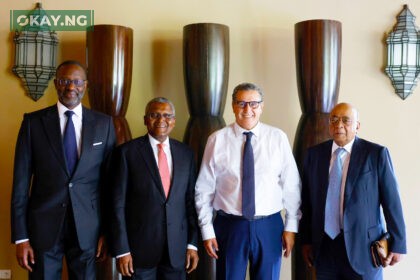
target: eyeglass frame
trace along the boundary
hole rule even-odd
[[[240,108],[244,109],[244,108],[248,106],[252,109],[257,109],[263,101],[264,100],[256,101],[246,101],[234,100],[234,104]]]
[[[340,120],[344,125],[348,126],[352,125],[353,121],[353,119],[349,117],[345,116],[340,117],[336,116],[333,116],[329,118],[329,124],[334,125],[335,125],[339,124]]]
[[[175,118],[175,114],[163,113],[163,114],[155,112],[151,112],[146,115],[147,118],[156,120],[162,118],[169,120],[171,120]]]
[[[73,79],[75,80],[69,79],[56,79],[58,85],[62,87],[67,87],[71,85],[69,84],[73,84],[76,87],[82,87],[86,84],[84,83],[88,80],[78,79]],[[81,84],[78,83],[81,81]]]

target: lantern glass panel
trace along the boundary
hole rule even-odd
[[[401,65],[404,66],[408,65],[408,43],[406,42],[405,41],[402,45],[402,56]]]
[[[35,64],[33,65],[37,66],[41,66],[42,64],[42,41],[38,41],[36,44],[36,57]]]
[[[402,64],[402,45],[400,44],[395,44],[391,46],[391,47],[393,51],[391,63],[391,65],[396,66],[398,66]]]
[[[416,55],[417,49],[417,44],[409,43],[408,46],[408,59],[407,64],[412,66],[416,66],[416,59],[417,53]]]
[[[25,45],[25,51],[26,57],[23,58],[23,61],[27,60],[26,61],[25,65],[30,66],[31,66],[35,65],[36,61],[36,46],[35,42],[27,42]]]

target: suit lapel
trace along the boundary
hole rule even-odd
[[[53,104],[49,109],[42,118],[42,120],[44,127],[43,127],[46,134],[51,147],[53,151],[64,170],[68,173],[62,142],[61,130],[60,125],[57,106]]]
[[[178,168],[176,167],[180,167],[184,164],[182,155],[180,153],[180,149],[178,149],[177,145],[178,144],[170,139],[170,143],[172,160],[172,164],[173,166],[172,171],[172,175],[171,186],[169,194],[169,198],[175,195],[173,195],[177,190],[176,186],[181,185],[177,183],[180,177],[177,171],[178,171],[182,168]]]
[[[353,145],[349,163],[347,175],[346,179],[345,192],[344,202],[346,203],[350,197],[355,187],[355,183],[359,176],[362,166],[366,159],[367,153],[361,140],[356,137]]]
[[[83,165],[84,159],[89,156],[90,147],[89,147],[94,141],[94,137],[96,133],[95,130],[95,124],[94,120],[95,120],[92,114],[89,110],[84,107],[82,107],[82,124],[81,143],[81,147],[80,156],[73,175],[74,177],[78,171],[78,169],[82,168],[81,165]]]
[[[321,175],[320,176],[321,180],[320,185],[321,186],[323,202],[319,205],[324,205],[325,203],[328,189],[329,179],[329,170],[331,158],[332,140],[323,145],[322,147],[322,151],[320,153],[320,158],[319,171]]]
[[[137,150],[144,161],[146,165],[148,170],[150,173],[155,184],[154,184],[164,199],[166,199],[158,168],[149,139],[147,133],[146,135],[140,138],[137,146]]]

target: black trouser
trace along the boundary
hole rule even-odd
[[[67,213],[58,238],[54,246],[48,250],[40,250],[34,249],[35,257],[35,263],[33,266],[33,272],[29,274],[29,280],[62,280],[62,269],[63,257],[65,256],[68,270],[69,280],[96,280],[95,262],[96,246],[87,250],[81,250],[78,243],[78,240],[71,206],[68,206]]]

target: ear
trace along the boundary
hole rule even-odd
[[[84,87],[84,91],[86,91],[88,87],[88,83],[89,85],[88,80],[85,80]]]
[[[356,123],[356,126],[355,129],[357,133],[360,128],[360,123],[358,120]]]

